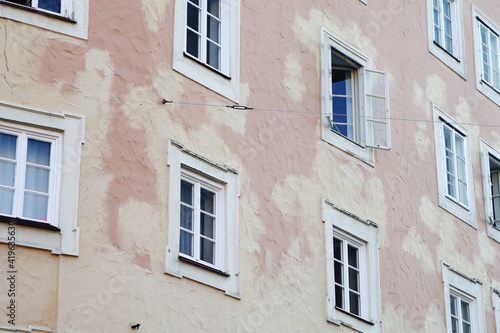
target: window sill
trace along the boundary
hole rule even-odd
[[[458,62],[456,63],[460,63],[461,61],[451,53],[435,41],[433,41],[434,45],[440,49],[444,52],[449,56],[455,60]]]
[[[0,215],[0,223],[7,223],[13,225],[19,225],[37,228],[47,230],[57,231],[61,232],[60,228],[54,226],[47,223],[35,221],[12,217]]]
[[[465,210],[468,213],[470,213],[470,211],[468,207],[463,204],[459,202],[453,197],[452,197],[447,194],[445,198],[452,202],[456,205],[461,209]]]
[[[338,311],[348,315],[369,325],[373,326],[376,324],[372,322],[356,315],[349,312],[339,307],[335,306],[335,309]]]
[[[64,16],[58,14],[45,11],[41,10],[31,7],[25,6],[10,2],[2,0],[0,0],[0,4],[17,8],[31,12],[46,16],[64,21],[75,24],[78,23],[74,20]]]
[[[197,261],[187,258],[183,256],[179,255],[179,257],[178,257],[180,261],[188,263],[193,265],[210,271],[224,276],[226,277],[230,277],[230,274],[227,273],[223,271],[203,264]]]
[[[231,80],[231,77],[225,74],[213,67],[207,64],[202,62],[198,59],[191,55],[186,52],[184,52],[184,56],[194,61],[198,64],[210,70],[228,80]]]

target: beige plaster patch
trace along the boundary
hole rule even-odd
[[[428,308],[425,320],[425,328],[424,332],[446,332],[446,329],[444,320],[443,315],[439,310],[436,305],[432,303]]]
[[[414,226],[412,227],[406,236],[403,242],[403,250],[407,252],[416,258],[420,261],[422,266],[427,274],[432,273],[436,271],[436,266],[435,268],[433,257],[429,248],[418,233]]]
[[[119,224],[121,232],[121,236],[123,241],[122,248],[128,252],[139,254],[143,254],[155,256],[155,258],[150,262],[158,265],[154,269],[163,269],[161,264],[164,260],[163,251],[150,251],[154,248],[159,248],[166,245],[165,238],[167,231],[166,227],[168,219],[166,202],[154,206],[150,203],[139,201],[130,197],[128,202],[119,209]]]
[[[426,82],[426,90],[425,90],[427,98],[434,103],[447,112],[448,107],[447,98],[448,97],[446,84],[441,77],[436,74],[434,74],[427,77]]]
[[[383,313],[383,323],[390,323],[390,325],[384,325],[384,333],[408,333],[419,332],[412,327],[410,320],[406,320],[405,318],[407,315],[402,307],[395,308],[392,304],[389,303],[384,306]]]
[[[159,32],[161,25],[165,18],[166,7],[167,8],[171,1],[172,0],[158,0],[152,1],[142,0],[142,8],[145,15],[144,20],[147,24],[148,29],[154,32]]]
[[[432,146],[433,141],[429,135],[428,127],[428,123],[423,121],[417,121],[416,124],[418,130],[414,134],[414,139],[416,151],[420,159],[424,160],[427,156],[427,153]],[[412,101],[419,109],[423,111],[424,117],[423,119],[432,119],[431,107],[431,103],[427,103],[424,91],[415,81],[413,84],[413,90]]]
[[[244,82],[246,83],[241,82],[240,84],[239,91],[239,96],[240,104],[250,106],[250,107],[253,105],[247,105],[251,92],[250,86],[249,83]]]
[[[111,57],[107,51],[95,49],[91,49],[85,53],[85,71],[79,73],[74,85],[80,88],[81,93],[80,98],[81,108],[85,111],[84,114],[96,112],[100,113],[104,111],[109,112],[109,108],[108,104],[110,99],[113,80],[114,68]]]
[[[375,66],[378,53],[370,38],[362,30],[358,24],[353,21],[343,22],[338,18],[330,13],[327,15],[321,11],[316,9],[310,9],[308,20],[303,15],[296,15],[292,28],[297,39],[312,52],[317,55],[317,63],[319,63],[320,57],[320,49],[317,45],[321,45],[321,27],[325,27],[330,32],[352,45],[371,58],[371,66]]]
[[[208,111],[211,113],[212,121],[217,124],[221,124],[226,126],[233,131],[238,134],[245,135],[246,122],[248,111],[238,110],[233,109],[229,108],[219,107],[211,107]],[[207,104],[221,104],[217,101],[213,100],[211,101],[207,101]]]
[[[303,95],[306,91],[306,87],[303,81],[302,76],[302,66],[296,53],[292,52],[287,55],[287,59],[285,64],[286,74],[284,79],[283,84],[287,90],[287,92],[295,104],[301,101]]]

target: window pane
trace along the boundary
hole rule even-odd
[[[200,229],[201,234],[207,237],[214,239],[214,226],[215,228],[214,218],[205,214],[201,213],[200,214]]]
[[[38,8],[39,8],[51,11],[57,13],[61,13],[61,0],[38,0]]]
[[[458,322],[457,318],[453,318],[451,319],[452,325],[452,333],[458,333]]]
[[[500,88],[499,65],[498,43],[498,37],[490,33],[491,60],[492,74],[492,83],[495,88]]]
[[[471,333],[471,325],[468,323],[463,322],[462,325],[463,323],[463,328],[462,333]]]
[[[350,70],[336,69],[332,69],[332,95],[352,96],[352,71]]]
[[[184,254],[191,256],[193,256],[193,243],[192,241],[193,235],[189,233],[182,230],[180,232],[180,240],[179,251]]]
[[[27,162],[46,166],[50,166],[50,155],[51,143],[49,142],[41,141],[33,139],[28,139],[27,158]]]
[[[334,264],[334,274],[335,282],[343,285],[343,266],[341,262],[335,261]]]
[[[334,245],[333,243],[334,251],[334,258],[340,260],[342,259],[342,241],[336,238],[334,238]]]
[[[26,166],[26,180],[25,187],[26,189],[45,193],[49,193],[49,184],[50,170],[42,168],[30,166]]]
[[[220,18],[220,0],[208,0],[207,5],[207,11],[211,14],[218,18]]]
[[[461,301],[461,308],[462,320],[467,321],[465,322],[470,322],[469,311],[469,304],[466,302],[462,300]]]
[[[212,192],[202,188],[201,190],[200,201],[200,209],[208,213],[214,214],[215,212],[215,193]]]
[[[450,295],[450,306],[451,314],[455,316],[457,315],[456,298],[454,295]]]
[[[354,132],[352,110],[352,98],[340,97],[332,97],[333,124],[332,129],[333,130],[343,135],[352,140],[354,140]]]
[[[200,259],[204,261],[209,263],[214,264],[214,248],[215,244],[211,241],[203,238],[200,238]]]
[[[196,7],[188,3],[187,8],[187,26],[197,32],[199,32],[199,20],[200,12],[199,8]]]
[[[15,168],[16,164],[17,163],[1,161],[0,159],[0,185],[9,186],[13,187],[14,185],[15,173]]]
[[[199,58],[199,35],[189,30],[187,30],[186,48],[186,52],[196,58]]]
[[[452,132],[450,128],[445,125],[444,127],[443,125],[443,130],[445,141],[445,147],[450,150],[452,150]]]
[[[16,148],[17,136],[12,135],[3,133],[0,133],[0,157],[1,157],[14,160],[16,159]]]
[[[359,299],[359,295],[355,293],[351,292],[350,293],[349,298],[349,302],[350,308],[349,310],[351,313],[359,316],[360,314]]]
[[[354,291],[359,292],[359,273],[355,269],[349,268],[349,288]]]
[[[198,6],[199,6],[199,0],[187,0],[190,2]]]
[[[182,227],[189,230],[193,230],[193,221],[192,223],[193,217],[193,211],[191,208],[184,206],[181,205],[181,218],[180,223],[181,227]]]
[[[344,289],[340,286],[336,285],[335,288],[335,303],[336,307],[338,307],[344,309],[343,298],[344,300],[343,293],[344,293]]]
[[[210,16],[208,16],[207,23],[207,37],[211,40],[216,43],[220,43],[220,37],[219,39],[220,33],[220,22],[216,19]]]
[[[217,45],[209,41],[207,41],[207,64],[211,66],[216,69],[220,69],[220,47]]]
[[[25,193],[24,200],[23,215],[24,217],[36,219],[46,221],[47,219],[48,198],[47,196],[29,193]]]
[[[181,202],[185,203],[192,206],[193,204],[193,184],[183,180],[181,180]]]
[[[348,261],[349,265],[354,267],[358,268],[358,249],[355,247],[348,245]]]
[[[14,190],[0,188],[0,214],[12,215],[13,198]]]

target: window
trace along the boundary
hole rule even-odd
[[[323,30],[322,77],[323,101],[322,105],[323,115],[322,138],[326,141],[372,165],[373,163],[373,148],[390,149],[390,119],[387,76],[385,72],[368,69],[369,59],[351,46]]]
[[[381,332],[380,288],[378,258],[379,245],[378,226],[373,222],[364,220],[344,210],[328,200],[323,201],[323,218],[325,225],[327,256],[328,321],[337,325],[346,325],[363,332]]]
[[[180,255],[196,261],[208,266],[224,271],[223,260],[223,240],[223,220],[221,203],[224,196],[222,187],[218,184],[199,177],[195,174],[184,170],[181,172],[180,201],[180,238],[179,249]]]
[[[0,0],[0,17],[11,19],[21,22],[83,39],[87,39],[88,35],[88,16],[89,0],[81,0],[77,1],[71,0]]]
[[[227,72],[227,68],[222,68],[222,66],[227,66],[227,61],[221,61],[227,57],[227,47],[221,47],[227,43],[226,36],[227,26],[227,19],[222,16],[221,7],[221,0],[187,0],[186,39],[186,53],[191,56],[214,69],[223,72]]]
[[[238,261],[238,247],[237,206],[239,186],[238,173],[234,170],[214,163],[185,149],[182,145],[170,140],[168,158],[170,169],[169,210],[169,242],[166,253],[166,273],[180,278],[185,277],[224,291],[228,295],[236,298],[240,297],[240,281]]]
[[[494,310],[496,327],[496,332],[500,332],[500,291],[494,288],[491,288],[492,300]]]
[[[58,14],[69,18],[71,11],[71,1],[65,0],[4,0],[4,1],[21,5],[52,13]]]
[[[472,332],[472,323],[470,310],[471,304],[473,300],[464,295],[457,291],[450,289],[450,306],[451,322],[452,332],[461,333],[468,333]]]
[[[57,204],[56,195],[59,179],[59,175],[55,166],[59,156],[58,146],[62,136],[43,131],[32,132],[24,128],[0,125],[0,214],[25,220],[34,221],[58,227],[56,211]]]
[[[462,0],[427,0],[428,16],[428,29],[429,51],[464,78],[466,78],[466,72],[464,46],[463,19]]]
[[[363,275],[366,270],[360,261],[364,259],[364,255],[366,251],[363,243],[360,243],[341,234],[334,232],[333,241],[334,265],[335,289],[335,306],[357,316],[362,316],[361,301],[361,293],[364,288],[360,284],[364,279]]]
[[[473,6],[473,14],[475,18],[475,46],[477,89],[493,101],[500,105],[500,89],[499,44],[499,40],[500,28],[492,21],[481,12],[477,8]]]
[[[475,227],[476,226],[475,215],[475,207],[473,197],[473,192],[472,175],[470,163],[470,157],[468,133],[466,129],[442,111],[435,105],[433,105],[436,143],[438,184],[439,194],[439,205],[464,221]]]
[[[483,184],[486,219],[488,235],[500,243],[500,152],[491,146],[482,139],[480,143],[481,152],[483,179]]]
[[[174,69],[188,77],[230,99],[237,102],[239,93],[239,14],[240,0],[185,0],[177,1],[175,7],[174,56]]]
[[[83,142],[84,132],[83,118],[70,114],[53,113],[0,103],[0,223],[0,242],[7,242],[7,222],[16,223],[16,244],[49,250],[56,254],[78,255],[79,229],[77,225],[78,194],[81,146]]]
[[[442,264],[443,273],[446,319],[447,332],[454,333],[471,333],[473,332],[482,333],[486,332],[485,323],[483,285],[478,279],[471,278],[464,274],[455,270],[445,263]]]

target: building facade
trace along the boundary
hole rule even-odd
[[[500,4],[490,0],[370,0],[269,2],[241,0],[30,0],[0,0],[0,268],[0,332],[188,332],[500,332],[500,271],[497,265],[500,249]]]

